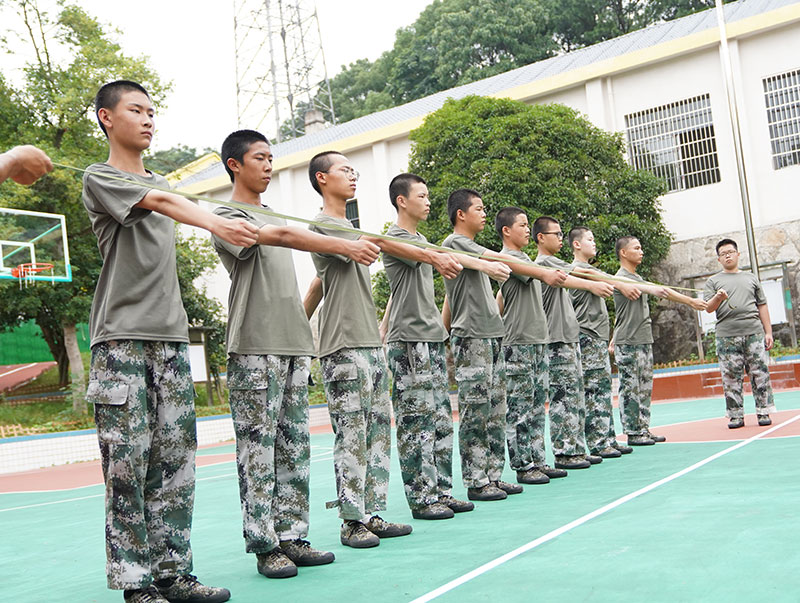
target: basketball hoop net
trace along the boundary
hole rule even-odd
[[[11,271],[12,276],[19,279],[21,289],[23,286],[23,282],[26,289],[30,283],[35,283],[34,277],[39,273],[49,270],[51,278],[54,279],[54,275],[53,270],[55,266],[51,263],[25,263],[19,265]],[[52,279],[50,283],[55,283]]]

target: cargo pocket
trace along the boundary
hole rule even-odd
[[[349,413],[361,411],[360,382],[358,375],[358,366],[354,363],[342,363],[336,364],[330,363],[324,370],[325,378],[325,389],[330,413]]]
[[[459,390],[459,401],[466,403],[483,403],[488,402],[488,388],[486,370],[485,366],[463,366],[461,367],[456,367],[455,375]]]
[[[136,440],[138,422],[134,416],[135,411],[128,402],[131,387],[129,383],[116,379],[107,379],[103,380],[89,380],[85,399],[93,404],[98,437],[101,446],[125,444]]]
[[[127,382],[116,380],[94,380],[89,382],[85,396],[87,401],[97,405],[108,405],[119,406],[125,404],[127,400],[130,386]]]
[[[269,383],[266,371],[257,369],[238,369],[228,371],[227,383],[230,393],[229,400],[233,422],[237,425],[237,434],[240,425],[258,426],[266,421],[267,405],[266,395]]]

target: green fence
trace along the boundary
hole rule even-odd
[[[19,364],[52,361],[53,358],[39,328],[34,321],[29,321],[9,332],[0,332],[0,365]],[[87,324],[81,324],[76,327],[78,341],[81,351],[87,351],[89,347],[89,332]]]

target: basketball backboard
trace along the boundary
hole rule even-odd
[[[0,279],[19,280],[21,272],[27,281],[71,282],[72,278],[67,239],[66,221],[64,215],[0,207]],[[39,272],[28,269],[19,269],[24,265],[44,266],[52,264],[52,269],[48,268]]]

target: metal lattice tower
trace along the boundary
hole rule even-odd
[[[296,137],[336,122],[331,93],[322,45],[316,8],[311,0],[234,0],[234,22],[238,123],[241,128],[258,129],[273,119],[275,134],[269,137],[280,141]]]

